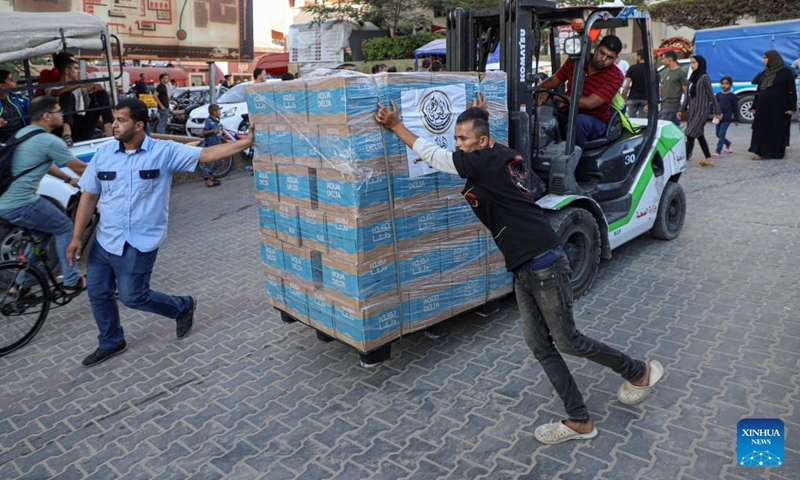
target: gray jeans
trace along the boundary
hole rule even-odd
[[[647,118],[647,114],[644,109],[645,106],[647,106],[647,100],[627,100],[626,104],[627,106],[627,114],[629,118]]]
[[[659,119],[671,121],[680,127],[680,121],[677,117],[677,113],[680,109],[677,107],[665,107],[661,106],[658,117]]]
[[[601,342],[585,336],[576,329],[572,308],[573,302],[570,265],[566,255],[562,255],[552,266],[534,271],[526,265],[515,270],[515,291],[522,321],[525,341],[540,364],[564,404],[569,419],[583,424],[589,420],[589,414],[581,394],[561,353],[588,359],[610,368],[628,381],[638,381],[645,373],[645,362],[635,359]]]

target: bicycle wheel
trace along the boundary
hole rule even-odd
[[[22,347],[31,341],[41,328],[45,321],[50,307],[50,294],[47,281],[38,269],[25,264],[21,265],[16,262],[5,262],[0,264],[0,358]]]
[[[234,161],[234,156],[232,156],[221,160],[221,164],[219,168],[214,172],[214,178],[220,178],[224,177],[231,171]]]

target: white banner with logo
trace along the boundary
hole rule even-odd
[[[407,128],[421,138],[431,141],[443,148],[454,151],[455,147],[454,133],[456,120],[459,114],[466,109],[466,94],[464,85],[457,85],[439,86],[425,89],[409,90],[401,92],[401,107],[403,115],[403,122]],[[411,148],[407,148],[408,165],[410,178],[415,178],[437,172],[420,159]]]

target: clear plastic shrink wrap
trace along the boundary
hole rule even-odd
[[[393,132],[381,129],[374,119],[378,101],[388,106],[390,99],[402,108],[407,125],[412,112],[431,120],[426,137],[452,149],[452,131],[456,118],[480,91],[487,95],[492,134],[498,141],[507,142],[506,73],[406,73],[367,75],[347,71],[327,70],[293,81],[252,85],[247,88],[248,111],[255,126],[254,179],[260,221],[261,257],[269,303],[295,318],[366,353],[406,334],[429,326],[511,292],[512,279],[496,246],[461,195],[465,179],[433,170],[417,171],[425,167]]]

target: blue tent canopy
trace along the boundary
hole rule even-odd
[[[446,39],[438,39],[432,41],[425,45],[415,50],[415,69],[417,68],[417,64],[419,56],[430,56],[434,55],[439,56],[446,56]],[[498,63],[500,58],[500,50],[499,45],[494,51],[490,53],[487,63]]]
[[[425,56],[438,55],[442,56],[446,55],[446,39],[438,39],[432,41],[427,44],[422,46],[415,50],[415,60],[421,56]]]

